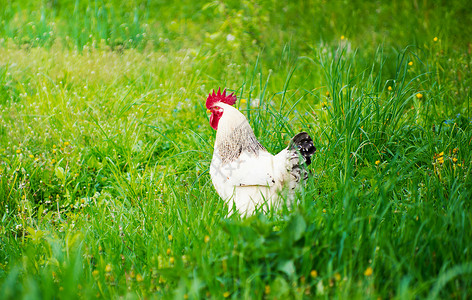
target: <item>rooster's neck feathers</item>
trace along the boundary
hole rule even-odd
[[[232,132],[225,136],[221,139],[217,141],[216,146],[218,153],[221,158],[223,163],[231,162],[239,158],[242,152],[246,152],[253,155],[258,156],[260,151],[267,151],[257,140],[252,130],[248,124],[239,124]]]
[[[260,151],[267,151],[259,142],[256,137],[245,116],[236,109],[229,105],[220,103],[219,105],[225,110],[219,122],[216,139],[215,148],[220,156],[223,163],[231,162],[239,158],[240,154],[244,152],[258,156]]]

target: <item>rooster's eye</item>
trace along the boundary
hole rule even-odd
[[[208,111],[212,113],[219,114],[223,113],[223,108],[216,106],[213,107],[209,110]]]

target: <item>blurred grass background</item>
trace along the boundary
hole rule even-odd
[[[472,281],[471,147],[472,131],[470,122],[472,9],[469,1],[224,1],[141,1],[2,1],[0,38],[0,288],[4,299],[124,297],[133,298],[402,298],[470,298]],[[207,172],[213,149],[214,131],[210,128],[204,104],[208,92],[220,86],[237,92],[237,105],[248,118],[262,144],[276,154],[298,130],[307,130],[314,138],[318,150],[310,168],[313,174],[296,208],[245,219],[234,216],[227,219],[225,205],[216,195]]]
[[[355,49],[377,48],[380,44],[400,49],[408,45],[421,45],[435,36],[440,36],[447,46],[456,49],[468,50],[471,32],[469,25],[471,21],[470,4],[466,1],[378,1],[374,2],[352,1],[310,1],[283,3],[275,1],[212,1],[182,1],[178,3],[169,3],[165,1],[131,1],[123,3],[119,1],[3,1],[1,34],[4,42],[7,37],[20,46],[49,46],[59,39],[62,44],[80,49],[84,46],[103,42],[110,47],[143,47],[149,43],[156,49],[165,48],[168,44],[177,48],[201,45],[206,42],[224,44],[224,39],[228,33],[236,38],[233,46],[243,53],[254,49],[258,54],[261,47],[278,57],[283,46],[290,42],[292,49],[302,53],[320,42],[330,42],[344,36],[352,42]]]

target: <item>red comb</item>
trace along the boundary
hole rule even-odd
[[[233,106],[237,99],[232,93],[228,95],[226,95],[226,90],[225,88],[222,94],[219,87],[217,94],[213,89],[213,93],[210,93],[207,99],[206,104],[207,109],[210,109],[215,103],[220,102],[225,103]]]

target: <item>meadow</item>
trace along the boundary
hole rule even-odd
[[[469,1],[276,1],[128,1],[0,1],[0,43],[0,299],[172,298],[177,299],[310,299],[314,298],[361,299],[466,299],[472,296],[472,108],[472,8]],[[238,107],[247,117],[259,140],[272,154],[284,149],[292,136],[304,129],[313,137],[317,151],[309,168],[312,175],[298,197],[297,205],[244,218],[227,214],[227,207],[214,190],[208,172],[215,137],[205,106],[206,95],[220,86],[236,93]]]

